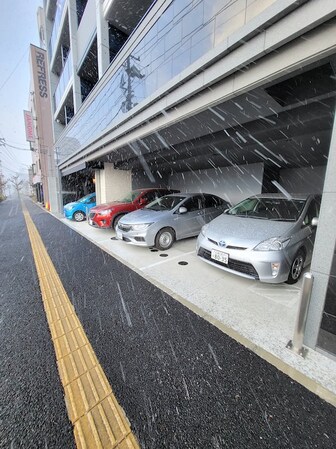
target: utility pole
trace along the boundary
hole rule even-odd
[[[131,55],[127,57],[126,61],[123,65],[123,67],[127,76],[127,80],[126,83],[122,74],[120,83],[120,87],[124,92],[125,96],[125,100],[122,105],[124,112],[127,112],[133,108],[136,104],[133,103],[134,91],[133,93],[132,82],[134,78],[142,79],[146,75],[143,75],[133,62],[131,64],[131,59],[138,61],[141,59],[132,55]]]
[[[4,196],[5,196],[3,192],[4,192],[4,188],[6,183],[3,178],[2,167],[2,162],[0,158],[0,201],[2,200]]]

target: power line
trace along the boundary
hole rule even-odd
[[[24,57],[25,56],[27,55],[27,51],[26,49],[24,53],[8,77],[0,87],[0,92],[2,89],[7,83],[11,78],[15,72],[18,67],[21,63]]]

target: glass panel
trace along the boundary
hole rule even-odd
[[[55,17],[53,25],[53,28],[49,44],[49,47],[50,57],[52,57],[53,52],[56,40],[59,30],[61,19],[63,12],[65,1],[66,0],[57,0],[56,5],[56,10]]]
[[[182,38],[182,24],[183,23],[179,22],[169,31],[167,33],[164,38],[165,44],[165,60],[169,59],[178,49],[180,47]]]
[[[214,46],[214,33],[215,21],[213,20],[202,28],[196,33],[192,36],[191,41],[191,62],[193,62],[206,53]]]
[[[69,51],[67,60],[64,66],[62,73],[60,77],[59,82],[54,95],[55,107],[55,109],[57,109],[61,99],[67,87],[71,77],[72,71],[72,56],[71,51]]]
[[[106,133],[126,113],[149,96],[153,94],[161,87],[220,42],[231,32],[244,23],[244,11],[239,13],[246,4],[245,0],[174,0],[163,13],[139,43],[126,58],[110,79],[98,83],[88,98],[93,98],[92,103],[88,105],[84,102],[79,111],[65,130],[64,135],[57,143],[61,161],[67,156],[97,139],[101,134]]]
[[[182,37],[190,37],[191,34],[198,28],[202,26],[203,22],[203,3],[201,2],[187,14],[183,17],[182,22]]]
[[[179,48],[173,56],[172,74],[173,76],[177,75],[183,71],[186,67],[190,65],[191,58],[190,47],[190,41],[188,41],[184,46]]]

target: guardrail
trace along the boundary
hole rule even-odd
[[[305,273],[303,277],[303,283],[300,296],[299,310],[298,311],[294,332],[293,339],[287,343],[286,347],[304,358],[307,356],[308,349],[303,346],[304,333],[305,329],[308,311],[312,289],[314,279],[312,273]]]

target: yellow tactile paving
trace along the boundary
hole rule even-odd
[[[85,373],[86,371],[91,369],[96,366],[98,362],[89,345],[86,345],[71,353],[57,361],[59,371],[61,379],[63,386],[67,385]]]
[[[74,313],[51,323],[50,324],[50,329],[52,336],[53,340],[54,339],[58,338],[67,333],[79,327],[80,323],[76,315]]]
[[[94,447],[98,449],[107,447],[107,441],[109,441],[113,444],[112,447],[117,447],[134,448],[136,443],[132,434],[128,431],[129,427],[128,423],[124,415],[120,414],[120,410],[113,394],[111,394],[78,421],[75,426],[75,435],[77,446],[81,448]],[[125,446],[124,442],[126,439],[127,445]],[[91,446],[86,445],[89,441]],[[112,415],[115,419],[110,419]],[[129,445],[133,442],[133,445]]]
[[[30,239],[39,280],[43,302],[54,346],[58,368],[65,395],[65,400],[69,416],[74,428],[75,441],[78,449],[139,449],[139,445],[131,431],[129,423],[122,409],[117,402],[110,385],[86,336],[81,324],[69,299],[38,232],[27,210],[23,204],[23,210]]]
[[[72,422],[75,422],[97,405],[110,394],[112,393],[111,387],[105,381],[104,376],[102,376],[101,370],[97,366],[79,377],[65,387],[66,396],[71,399],[68,405],[68,411]]]

